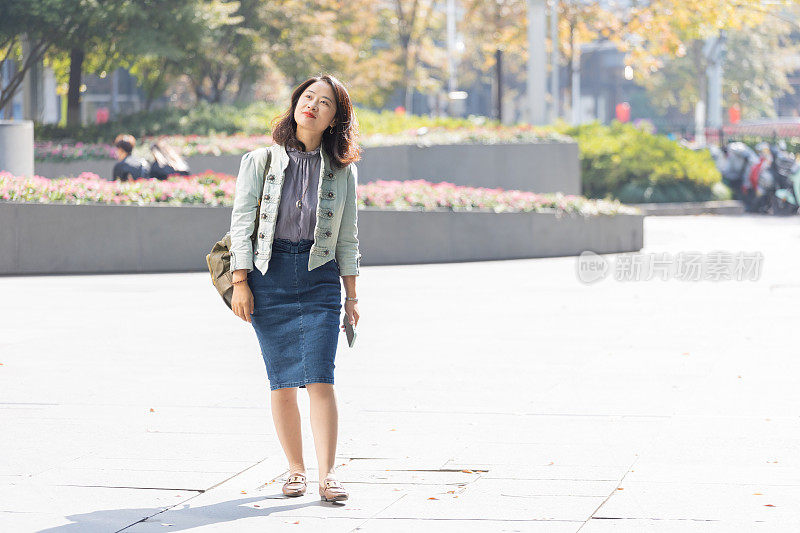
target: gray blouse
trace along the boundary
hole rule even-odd
[[[318,201],[318,189],[321,159],[320,146],[316,150],[304,152],[291,148],[286,149],[289,158],[289,162],[286,168],[276,223],[275,238],[287,239],[294,242],[304,239],[313,240],[313,235],[316,222],[316,212]],[[299,199],[301,203],[301,207],[296,206]]]

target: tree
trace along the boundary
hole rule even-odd
[[[0,64],[10,60],[14,60],[15,69],[0,91],[0,109],[4,108],[16,94],[25,76],[33,66],[37,64],[55,44],[74,37],[80,29],[79,21],[81,9],[80,0],[31,0],[24,2],[13,0],[0,0]]]
[[[463,24],[465,36],[466,64],[478,68],[478,72],[486,75],[494,68],[495,94],[495,103],[498,119],[502,119],[503,80],[506,73],[508,77],[518,81],[524,78],[527,59],[527,4],[525,0],[498,0],[490,2],[479,0],[467,0],[463,3],[464,11]],[[468,76],[461,78],[466,82],[474,81],[474,76]]]
[[[382,12],[382,16],[392,29],[392,40],[399,48],[397,58],[402,70],[402,79],[404,94],[404,105],[407,110],[412,111],[412,97],[414,89],[433,90],[441,88],[442,84],[441,72],[445,69],[446,59],[440,48],[435,46],[433,40],[443,27],[443,17],[441,12],[435,11],[436,4],[434,0],[392,0],[393,13],[389,14],[388,9]]]
[[[738,104],[744,117],[775,116],[774,99],[792,90],[787,78],[793,67],[788,58],[793,54],[797,54],[800,48],[797,44],[792,44],[790,39],[791,25],[777,18],[769,17],[757,26],[743,30],[735,30],[727,33],[727,52],[724,64],[723,98],[727,105]],[[706,62],[702,51],[703,41],[695,40],[688,43],[687,53],[663,61],[663,66],[643,81],[655,108],[663,112],[673,109],[685,114],[691,112],[693,103],[704,99]]]

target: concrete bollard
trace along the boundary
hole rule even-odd
[[[12,121],[0,120],[0,171],[6,171],[17,176],[34,176],[34,131],[33,122],[28,120],[20,121]]]

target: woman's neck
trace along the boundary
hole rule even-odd
[[[296,134],[297,139],[302,142],[305,147],[305,151],[314,151],[319,147],[321,143],[322,135],[310,131],[298,125],[297,129]]]

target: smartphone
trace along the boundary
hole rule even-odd
[[[345,331],[347,339],[348,346],[352,348],[356,337],[356,332],[353,326],[349,323],[348,314],[344,313],[343,325],[345,326]]]

